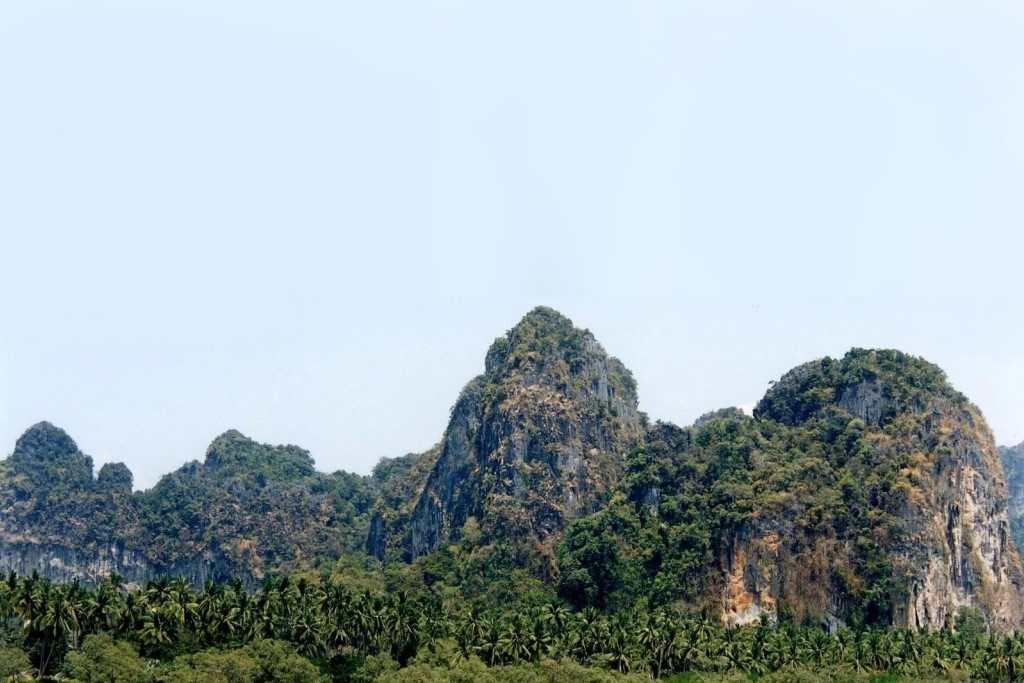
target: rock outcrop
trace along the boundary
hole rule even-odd
[[[377,496],[366,542],[366,552],[380,560],[399,560],[407,557],[410,544],[410,517],[431,472],[437,462],[441,449],[439,444],[424,453],[413,453],[397,458],[385,458],[375,467],[371,476]]]
[[[567,521],[596,510],[618,481],[624,454],[637,445],[642,437],[643,418],[638,411],[635,381],[619,360],[608,356],[590,332],[575,328],[570,320],[549,308],[537,308],[492,345],[486,356],[484,374],[470,381],[455,404],[440,447],[440,453],[411,514],[408,555],[415,558],[459,537],[464,524],[474,517],[489,538],[526,539],[544,544],[562,529]]]
[[[860,420],[866,426],[860,439],[863,456],[878,470],[890,470],[892,483],[876,504],[877,516],[892,515],[885,525],[866,527],[884,535],[884,550],[893,562],[892,623],[918,629],[934,629],[953,624],[962,608],[978,609],[999,628],[1018,627],[1024,619],[1024,573],[1010,533],[1007,491],[1000,460],[991,432],[979,410],[950,386],[939,368],[899,352],[855,350],[839,361],[817,361],[792,371],[770,390],[755,412],[759,419],[773,419],[799,428],[827,429],[834,409]],[[852,564],[857,560],[855,547],[842,550]]]
[[[47,545],[64,545],[81,551],[111,541],[117,529],[134,525],[137,518],[131,500],[130,472],[127,487],[123,486],[126,467],[120,464],[110,464],[103,468],[104,476],[99,480],[93,479],[93,462],[64,431],[45,421],[29,428],[18,440],[10,457],[0,464],[0,537],[6,543],[32,542]]]
[[[233,429],[214,439],[203,462],[193,462],[166,476],[150,491],[133,493],[131,472],[121,463],[105,464],[93,478],[93,463],[64,431],[45,422],[26,430],[9,458],[0,465],[0,571],[34,572],[55,580],[94,582],[115,572],[132,584],[162,575],[182,576],[195,583],[239,577],[251,586],[268,574],[310,567],[320,557],[335,557],[363,544],[374,496],[366,478],[339,472],[331,475],[316,473],[309,453],[295,446],[270,446],[254,442]]]
[[[999,449],[1004,470],[1008,493],[1008,513],[1012,535],[1018,549],[1024,546],[1024,442],[1014,447],[1003,447]]]

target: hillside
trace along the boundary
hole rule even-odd
[[[94,478],[92,461],[64,431],[45,422],[32,426],[18,441],[11,456],[0,467],[0,568],[25,574],[34,571],[58,580],[83,579],[89,582],[116,572],[132,583],[167,574],[183,576],[196,583],[240,577],[251,583],[268,574],[308,567],[318,558],[336,557],[361,545],[366,535],[375,481],[347,473],[323,474],[315,471],[310,454],[299,447],[260,445],[232,429],[213,440],[203,462],[194,461],[163,477],[152,490],[132,493],[132,473],[122,464],[105,464]]]

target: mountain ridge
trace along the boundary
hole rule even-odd
[[[854,349],[840,359],[822,358],[793,368],[772,384],[749,417],[734,407],[706,413],[688,428],[650,420],[638,409],[637,386],[626,366],[607,353],[592,334],[551,308],[537,307],[489,346],[482,373],[464,385],[439,443],[426,451],[380,461],[370,475],[319,472],[310,454],[299,446],[259,444],[233,429],[214,437],[203,460],[185,464],[145,491],[131,491],[131,472],[123,464],[107,463],[93,476],[93,461],[60,429],[44,422],[27,429],[0,470],[0,569],[42,573],[61,580],[95,580],[116,571],[137,584],[167,572],[198,582],[240,576],[250,585],[270,575],[312,568],[320,562],[364,551],[379,560],[424,566],[461,553],[470,559],[465,571],[526,572],[577,605],[609,608],[619,601],[687,604],[731,623],[798,618],[828,623],[887,623],[928,630],[948,625],[963,609],[977,609],[995,626],[1014,629],[1024,618],[1021,565],[1012,537],[1018,508],[1010,504],[1000,454],[979,410],[950,385],[939,367],[899,351]]]

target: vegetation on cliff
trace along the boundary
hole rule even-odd
[[[623,363],[607,355],[589,331],[576,328],[568,318],[544,306],[530,312],[504,336],[494,341],[485,358],[485,373],[470,382],[456,402],[436,460],[423,488],[413,492],[416,502],[410,516],[406,558],[419,557],[461,537],[467,524],[479,527],[486,542],[510,543],[524,562],[545,553],[569,520],[595,511],[604,503],[620,476],[623,456],[642,439],[644,417],[637,410],[636,384]]]
[[[74,547],[88,547],[107,542],[118,534],[120,529],[134,524],[137,518],[136,509],[132,499],[131,474],[123,464],[109,464],[101,468],[100,476],[94,479],[92,459],[80,451],[76,443],[63,430],[43,421],[31,427],[19,438],[11,455],[0,464],[0,531],[4,537],[23,535],[36,542],[68,545]]]
[[[270,446],[257,443],[231,430],[213,440],[202,463],[194,462],[165,477],[151,490],[139,496],[139,544],[152,560],[166,567],[211,550],[225,558],[235,574],[247,567],[256,577],[270,570],[285,571],[307,566],[319,557],[334,557],[358,547],[366,536],[368,513],[375,499],[363,477],[343,472],[326,475],[317,472],[307,451],[294,446]]]
[[[84,552],[115,545],[138,553],[149,564],[147,574],[188,574],[190,566],[209,565],[208,577],[226,579],[239,575],[251,582],[269,572],[280,572],[311,566],[319,558],[334,558],[363,546],[378,481],[347,473],[322,474],[315,470],[309,453],[297,447],[261,445],[232,430],[214,439],[203,462],[192,462],[161,479],[153,489],[132,493],[131,474],[122,464],[105,464],[94,479],[92,462],[64,431],[45,422],[29,428],[0,470],[0,530],[6,542],[46,543]]]
[[[971,470],[998,478],[998,465],[984,447],[990,440],[973,405],[949,386],[938,367],[899,352],[854,350],[839,360],[826,359],[795,368],[771,388],[750,419],[733,411],[709,415],[689,430],[660,424],[649,431],[645,445],[628,457],[625,476],[611,505],[571,525],[560,548],[560,593],[577,606],[622,607],[641,601],[652,606],[676,604],[700,611],[713,611],[725,601],[724,619],[747,622],[761,614],[823,625],[838,619],[852,625],[922,624],[909,621],[906,606],[919,579],[921,554],[940,553],[951,563],[958,550],[951,526],[959,522],[961,500],[952,493],[942,494],[942,477],[958,477],[956,461],[970,459]],[[959,539],[977,554],[951,570],[954,589],[966,584],[965,597],[997,622],[1003,617],[1003,600],[972,594],[969,586],[984,581],[987,568],[969,564],[979,556],[981,539]],[[1007,601],[1016,603],[1005,626],[1019,623],[1020,561],[1002,538],[1003,547],[990,550],[995,574],[1006,578]],[[932,628],[954,621],[957,610],[949,609],[938,622],[923,625]],[[951,515],[934,537],[932,515]],[[1006,508],[993,492],[990,514]],[[991,522],[997,543],[1000,523],[997,515]],[[966,439],[971,451],[959,455]]]

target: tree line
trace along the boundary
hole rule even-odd
[[[269,579],[259,591],[248,593],[238,581],[195,589],[183,579],[158,579],[138,590],[128,590],[116,576],[93,587],[54,584],[42,577],[9,575],[0,584],[0,675],[57,676],[86,681],[150,680],[154,681],[361,680],[407,680],[427,662],[454,669],[469,661],[488,670],[563,661],[605,672],[655,678],[697,674],[720,676],[739,674],[754,678],[800,680],[795,672],[810,672],[811,680],[841,680],[886,673],[911,680],[968,678],[985,681],[1024,681],[1024,636],[988,633],[979,617],[966,612],[954,628],[928,633],[889,629],[842,630],[833,634],[817,628],[762,623],[729,629],[709,618],[666,609],[621,611],[610,615],[593,609],[575,611],[560,603],[505,610],[484,610],[425,595],[370,593],[303,577]],[[219,667],[253,669],[249,678],[228,676],[214,666],[204,679],[202,665],[216,652],[243,653],[251,664],[218,663]],[[102,669],[106,660],[136,673],[126,678]],[[259,674],[259,666],[286,666],[289,678],[281,671]]]

